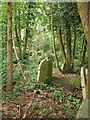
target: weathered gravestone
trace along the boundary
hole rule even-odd
[[[50,82],[51,79],[52,81],[52,61],[49,59],[46,59],[42,60],[39,66],[38,71],[37,82],[42,82],[43,83]]]
[[[49,59],[47,60],[48,64],[48,68],[47,77],[47,81],[45,82],[49,83],[52,79],[52,60]]]

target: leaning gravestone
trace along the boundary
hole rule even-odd
[[[43,83],[50,82],[50,81],[52,78],[52,61],[49,59],[46,59],[42,60],[39,66],[38,71],[37,82],[42,82]]]

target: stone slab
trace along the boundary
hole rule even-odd
[[[40,64],[38,70],[37,82],[48,83],[52,80],[52,60],[48,59],[43,59]]]
[[[45,83],[47,78],[48,67],[48,63],[47,63],[46,59],[43,59],[40,64],[38,70],[37,82],[41,82]]]
[[[78,111],[78,113],[76,117],[76,120],[81,120],[85,119],[86,120],[90,120],[90,100],[86,99],[84,100],[83,100],[81,105]]]

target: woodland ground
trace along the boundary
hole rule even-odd
[[[11,96],[4,92],[3,93],[3,101],[2,107],[0,110],[2,113],[3,118],[10,118],[14,119],[18,118],[22,119],[23,118],[60,118],[66,118],[69,120],[74,120],[82,100],[82,96],[80,82],[80,76],[75,74],[62,74],[57,70],[55,70],[53,74],[53,80],[49,85],[45,84],[40,85],[33,83],[34,84],[28,83],[30,84],[24,84],[22,87],[25,89],[18,89],[17,92],[15,90],[15,94]]]

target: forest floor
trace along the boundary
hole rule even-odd
[[[30,118],[52,118],[66,118],[69,120],[74,120],[82,100],[82,96],[80,84],[80,76],[75,74],[62,74],[57,70],[55,70],[53,74],[53,81],[48,85],[43,85],[39,86],[38,84],[33,83],[34,85],[35,86],[31,88],[31,86],[30,86],[30,90],[28,86],[31,85],[32,84],[23,85],[24,89],[22,90],[20,89],[15,92],[15,95],[11,96],[5,93],[3,93],[4,95],[8,97],[3,97],[3,101],[2,108],[0,108],[0,111],[2,111],[2,117],[7,119],[10,118],[14,119],[21,118],[19,119]]]

